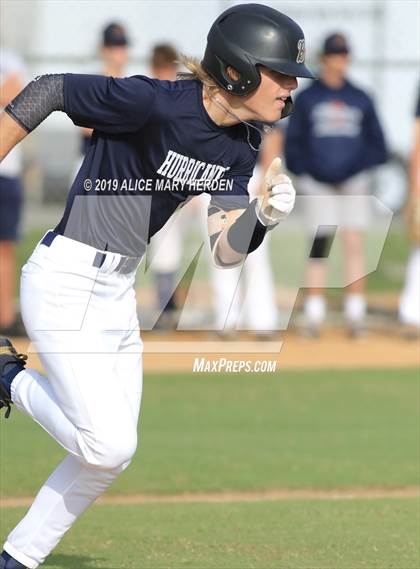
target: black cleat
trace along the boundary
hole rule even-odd
[[[18,353],[10,341],[5,338],[0,336],[0,409],[6,407],[7,409],[5,414],[5,418],[9,418],[12,403],[10,391],[10,387],[11,381],[6,380],[7,367],[16,363],[23,371],[27,359],[27,355]],[[1,556],[0,558],[0,564],[1,562]],[[2,569],[1,564],[0,569]]]

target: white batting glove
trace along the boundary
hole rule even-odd
[[[263,192],[256,202],[257,216],[261,223],[267,226],[276,224],[287,217],[293,209],[295,201],[296,193],[290,178],[281,172],[281,160],[278,156],[272,162],[265,175],[263,182]]]

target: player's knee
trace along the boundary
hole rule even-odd
[[[103,445],[103,449],[100,467],[103,469],[113,469],[118,468],[130,462],[135,453],[137,445],[137,437],[134,435],[124,435],[124,440],[115,440],[107,442]]]
[[[130,433],[119,433],[119,437],[113,433],[110,435],[105,435],[95,438],[95,442],[90,447],[85,455],[85,458],[89,465],[102,470],[112,470],[120,468],[124,469],[130,462],[135,453],[137,446],[137,433],[134,431]]]

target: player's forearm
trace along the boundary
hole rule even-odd
[[[64,111],[64,77],[62,74],[58,75],[43,75],[30,82],[6,107],[2,117],[0,136],[1,141],[0,146],[0,160],[2,160],[15,145],[33,130],[55,110]]]
[[[220,267],[231,267],[241,264],[246,259],[246,254],[239,253],[233,249],[229,243],[227,236],[228,231],[226,230],[221,233],[219,238],[215,247],[214,256],[214,260],[216,265]]]
[[[261,223],[257,216],[256,206],[257,206],[256,200],[252,201],[246,210],[236,210],[232,217],[232,212],[224,212],[222,215],[226,216],[231,214],[225,226],[217,235],[213,248],[213,255],[216,265],[223,267],[232,267],[242,263],[245,259],[247,255],[257,249],[262,242],[268,228],[267,226]]]
[[[6,113],[2,112],[0,116],[0,161],[2,161],[5,157],[14,147],[17,144],[27,135],[27,131],[20,126],[17,122]]]
[[[261,244],[267,231],[273,228],[290,214],[294,206],[296,192],[293,187],[291,180],[281,172],[281,158],[275,157],[264,176],[263,193],[255,200],[250,203],[234,221],[222,227],[222,231],[213,247],[215,261],[220,260],[222,266],[233,263],[225,261],[232,258],[237,259],[236,264],[248,254],[256,250]],[[215,227],[219,223],[215,213]],[[213,235],[209,223],[209,236]]]

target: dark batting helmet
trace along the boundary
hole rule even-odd
[[[207,46],[201,67],[225,90],[236,95],[247,95],[258,87],[261,81],[258,64],[280,73],[296,77],[315,78],[305,64],[305,41],[303,31],[297,23],[287,16],[267,6],[258,4],[242,4],[231,7],[220,15],[211,27],[207,39]],[[227,75],[228,65],[239,71],[240,77],[236,82]]]

